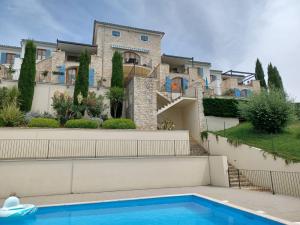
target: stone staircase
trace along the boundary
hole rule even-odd
[[[197,156],[208,155],[208,153],[197,141],[193,139],[191,135],[189,136],[190,148],[190,154],[194,156]]]
[[[179,97],[173,100],[169,103],[158,109],[157,114],[159,114],[163,112],[169,108],[183,100],[183,97]]]
[[[271,191],[269,188],[258,186],[251,183],[247,177],[240,172],[239,172],[237,168],[235,168],[232,164],[228,163],[228,167],[229,183],[231,188],[239,188],[251,190],[260,191]]]

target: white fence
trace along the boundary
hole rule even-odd
[[[90,139],[84,139],[78,140],[71,139],[67,140],[63,139],[0,139],[0,160],[15,159],[40,159],[63,158],[89,158],[112,157],[134,157],[157,156],[175,156],[190,155],[190,146],[188,140],[112,140],[105,139],[103,140],[98,139],[94,140]]]

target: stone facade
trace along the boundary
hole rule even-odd
[[[127,116],[132,119],[133,119],[138,129],[145,130],[157,130],[157,107],[156,109],[157,101],[156,93],[158,86],[158,82],[156,79],[139,77],[135,76],[130,82],[127,89],[128,95],[128,102],[129,100],[127,111]]]
[[[160,34],[148,32],[142,32],[135,29],[127,28],[127,29],[117,26],[109,26],[100,24],[96,24],[94,30],[95,28],[94,39],[94,44],[98,46],[97,54],[101,59],[102,63],[101,76],[106,80],[104,83],[105,86],[109,87],[111,78],[112,70],[112,56],[115,51],[119,51],[122,53],[130,51],[136,53],[140,58],[140,64],[153,68],[161,63],[161,41],[162,35]],[[148,35],[148,41],[141,41],[141,35]],[[112,35],[112,31],[116,31],[120,32],[120,36],[116,37]],[[114,46],[120,46],[118,47],[112,47]]]

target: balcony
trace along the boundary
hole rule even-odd
[[[124,63],[123,66],[123,68],[124,78],[126,82],[130,80],[133,76],[136,76],[147,77],[151,71],[151,67],[145,66],[145,65],[129,64]]]

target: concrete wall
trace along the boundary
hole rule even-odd
[[[228,187],[229,187],[228,172],[228,168],[227,157],[225,156],[211,156],[209,157],[210,173],[210,177],[211,185],[215,186]]]
[[[224,125],[225,127],[225,129],[227,129],[238,125],[239,123],[239,119],[237,118],[216,117],[214,116],[205,116],[205,129],[211,131],[215,131],[224,130]]]
[[[291,172],[300,172],[300,163],[296,163],[287,165],[283,159],[278,157],[277,157],[276,161],[271,154],[265,153],[259,149],[254,147],[249,146],[244,144],[236,147],[228,143],[226,138],[220,136],[216,140],[216,136],[212,134],[208,134],[208,140],[204,142],[204,147],[208,148],[208,142],[209,140],[209,151],[211,155],[222,155],[227,156],[229,162],[239,169],[258,170],[284,171]]]
[[[161,157],[159,158],[120,158],[84,160],[45,160],[11,161],[0,161],[0,169],[1,173],[0,180],[0,198],[8,197],[10,194],[15,193],[19,196],[31,196],[60,194],[81,193],[139,189],[177,187],[205,185],[210,184],[209,165],[208,157]]]

